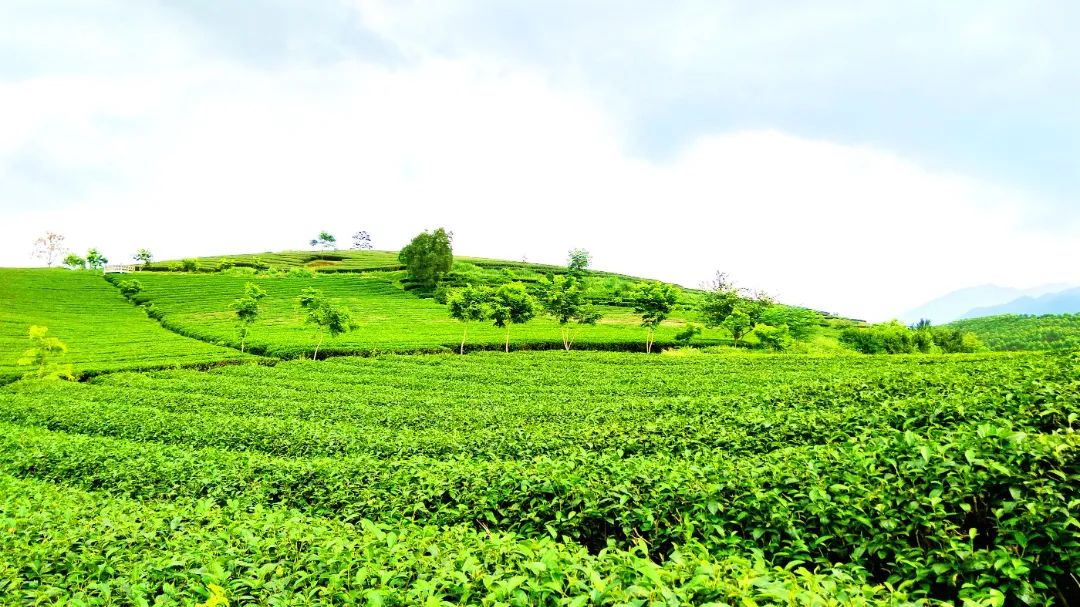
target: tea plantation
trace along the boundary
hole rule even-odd
[[[714,347],[639,353],[643,330],[629,308],[608,304],[604,323],[581,329],[579,349],[563,352],[556,323],[545,319],[512,328],[512,353],[484,351],[502,346],[501,329],[473,326],[467,356],[445,353],[459,344],[462,328],[438,302],[405,292],[392,267],[311,275],[139,272],[142,288],[130,303],[98,273],[0,269],[0,372],[11,371],[0,389],[0,605],[534,605],[729,606],[938,605],[1080,605],[1080,356],[1070,351],[876,356],[749,353]],[[83,382],[15,378],[28,324],[44,325],[67,342]],[[336,357],[309,361],[312,328],[301,323],[295,299],[312,284],[349,309],[360,327],[324,345]],[[248,342],[256,356],[239,354],[230,304],[252,280],[268,292]],[[662,344],[696,312],[682,304],[657,333]],[[697,338],[702,345],[728,344],[727,335],[717,328]]]

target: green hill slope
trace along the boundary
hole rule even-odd
[[[956,321],[948,325],[959,329],[974,332],[991,350],[1006,351],[1037,350],[1064,350],[1080,348],[1080,313],[1076,314],[1037,315],[1018,315],[1014,314],[1000,315]]]
[[[116,289],[96,273],[37,269],[0,269],[0,381],[16,377],[24,371],[16,366],[16,361],[29,346],[27,335],[30,325],[43,325],[49,327],[49,335],[59,338],[70,348],[65,361],[72,363],[76,371],[96,371],[152,367],[164,365],[200,363],[244,358],[239,352],[181,336],[166,330],[124,299]]]
[[[318,288],[334,301],[349,308],[360,328],[323,344],[319,351],[329,354],[365,354],[375,352],[407,352],[455,349],[462,339],[463,324],[450,318],[445,307],[432,299],[423,299],[405,291],[400,283],[401,272],[319,274],[315,277],[293,276],[261,277],[215,273],[142,272],[136,277],[144,286],[138,299],[152,305],[166,326],[183,334],[216,343],[239,346],[230,303],[242,294],[246,282],[255,282],[267,292],[262,313],[249,338],[252,352],[291,358],[314,349],[313,329],[305,324],[295,299],[306,286]],[[593,349],[643,349],[645,334],[638,317],[627,307],[601,306],[604,317],[597,325],[582,327],[575,344]],[[525,325],[511,328],[511,348],[561,348],[559,326],[550,319],[538,318]],[[484,323],[470,323],[467,349],[502,347],[504,331]],[[682,309],[660,327],[657,333],[658,344],[669,343],[693,313]],[[720,329],[707,331],[695,342],[702,344],[730,343],[729,336]]]

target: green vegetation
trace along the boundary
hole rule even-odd
[[[840,601],[856,596],[892,601],[923,599],[1046,603],[1079,593],[1069,575],[1080,566],[1080,469],[1078,360],[1037,355],[851,357],[747,356],[650,357],[618,353],[550,352],[352,359],[108,375],[89,383],[23,382],[0,389],[0,520],[17,530],[0,538],[0,563],[12,563],[0,595],[8,603],[45,584],[63,596],[101,597],[101,587],[74,582],[95,574],[105,543],[113,547],[114,590],[179,602],[207,598],[207,584],[217,584],[239,605],[287,600],[364,600],[377,592],[392,605],[430,597],[453,604],[502,600],[510,604],[606,604],[674,597],[701,604],[755,592],[764,600],[803,590]],[[46,556],[77,537],[76,558]],[[51,564],[48,568],[23,566],[35,557]]]
[[[440,227],[433,232],[426,231],[418,235],[399,252],[398,259],[405,267],[409,275],[413,280],[422,285],[433,286],[449,272],[453,266],[452,239],[452,234]]]
[[[1001,351],[1042,350],[1074,350],[1080,348],[1080,313],[1035,316],[1031,315],[1003,315],[956,321],[947,326],[963,331],[969,331],[973,333],[992,350]]]
[[[197,364],[243,359],[239,352],[181,336],[166,330],[141,310],[125,300],[118,290],[97,274],[64,270],[0,269],[0,372],[0,383],[23,375],[15,363],[26,347],[27,332],[32,325],[49,327],[49,336],[61,340],[69,348],[66,359],[76,374],[111,370]]]
[[[907,327],[894,320],[886,323],[880,323],[864,327],[848,327],[841,332],[839,339],[841,343],[859,352],[867,354],[907,354],[916,352],[929,353],[935,352],[956,353],[971,353],[981,351],[986,348],[974,333],[948,326],[944,327],[932,327],[929,321],[923,320],[911,327]]]

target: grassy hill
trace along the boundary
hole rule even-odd
[[[1080,313],[1075,314],[1031,315],[1008,314],[956,321],[948,325],[962,330],[974,332],[990,349],[1002,351],[1043,350],[1067,350],[1080,348]]]
[[[422,298],[406,291],[401,283],[402,272],[332,273],[313,277],[288,275],[259,277],[221,273],[169,273],[145,272],[136,277],[144,286],[139,298],[163,316],[163,322],[176,331],[211,342],[239,346],[229,302],[241,295],[246,282],[255,282],[269,294],[262,302],[264,310],[249,339],[253,352],[289,358],[314,350],[313,329],[305,324],[295,299],[306,286],[318,288],[334,301],[349,308],[360,328],[325,343],[319,350],[328,354],[363,354],[375,352],[406,352],[450,350],[460,345],[464,325],[449,317],[445,306],[429,298]],[[640,319],[628,307],[600,306],[604,316],[598,324],[581,328],[576,344],[592,349],[644,349],[644,330],[640,328]],[[524,325],[511,328],[511,348],[561,348],[559,326],[552,319],[538,318]],[[504,332],[488,323],[470,323],[467,349],[503,347]],[[693,312],[683,308],[662,324],[657,335],[658,344],[669,343]],[[721,329],[707,331],[697,341],[702,344],[730,343],[729,335]]]
[[[29,269],[0,269],[0,381],[9,380],[24,373],[14,363],[29,346],[27,335],[30,325],[48,326],[50,336],[57,337],[70,348],[65,361],[72,363],[76,371],[95,371],[154,367],[164,365],[190,364],[243,359],[242,355],[233,349],[209,344],[168,331],[122,297],[115,287],[106,282],[100,274],[59,270]]]

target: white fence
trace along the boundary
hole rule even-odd
[[[131,273],[139,270],[141,266],[134,264],[112,264],[104,266],[104,273]]]

